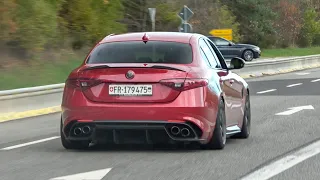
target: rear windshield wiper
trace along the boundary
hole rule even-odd
[[[96,69],[101,69],[108,68],[111,66],[105,65],[97,65],[99,66],[94,66],[83,69],[85,70],[89,70]]]
[[[180,69],[168,66],[154,65],[155,66],[151,66],[151,68],[162,69],[174,70],[186,72],[185,70]]]

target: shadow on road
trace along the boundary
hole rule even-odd
[[[188,153],[206,151],[224,151],[222,150],[218,150],[208,149],[203,147],[196,143],[192,143],[188,144],[159,144],[155,145],[133,144],[120,145],[110,144],[100,144],[94,145],[84,150],[66,150],[62,148],[60,149],[59,147],[59,151],[63,152],[67,151],[74,152],[127,152],[146,152],[151,153],[149,152],[162,153],[160,152],[167,153]],[[237,139],[234,139],[230,138],[227,141],[226,147],[227,146],[231,144],[237,143]]]

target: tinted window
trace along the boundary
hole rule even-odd
[[[130,41],[126,42],[115,42],[102,44],[95,48],[91,54],[87,62],[88,64],[101,63],[159,63],[182,64],[188,64],[192,63],[192,49],[190,45],[181,43],[174,42],[170,42],[150,41],[146,43],[139,41]]]
[[[215,43],[215,42],[217,38],[213,37],[208,37],[208,39],[209,39]]]
[[[210,39],[206,41],[210,44],[210,45],[212,49],[213,49],[219,60],[222,67],[222,68],[227,69],[227,64],[226,66],[225,60],[222,54],[221,53],[212,41],[210,41]]]
[[[217,65],[216,68],[222,68],[221,65],[220,61],[216,53],[210,44],[206,39],[205,41],[213,55],[215,60],[216,60]]]
[[[228,46],[230,42],[226,40],[218,38],[216,38],[214,42],[215,42],[216,45],[224,46]]]
[[[200,39],[200,43],[199,41],[201,49],[203,50],[209,61],[211,65],[211,67],[215,68],[219,68],[218,59],[216,59],[208,45],[203,39]]]
[[[202,57],[206,63],[209,67],[211,66],[207,57],[201,48],[200,47],[200,52]]]

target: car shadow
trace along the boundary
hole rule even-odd
[[[131,152],[135,152],[140,153],[138,152],[159,153],[191,153],[205,151],[224,151],[222,150],[218,150],[205,148],[197,143],[191,143],[189,144],[158,144],[154,145],[140,144],[127,144],[123,145],[109,144],[100,144],[94,145],[86,149],[78,150],[73,150],[59,149],[59,151],[63,152],[67,151],[72,152],[86,153],[97,152],[117,152],[117,153],[121,152],[126,153]],[[230,138],[228,138],[227,141],[226,148],[230,145],[235,144],[237,143],[238,139]]]
[[[127,144],[123,145],[107,144],[99,144],[88,148],[84,150],[80,150],[80,152],[174,152],[178,153],[185,152],[185,153],[189,152],[193,152],[201,150],[201,149],[200,145],[194,144],[177,144],[173,145],[167,144],[148,145],[138,144]]]

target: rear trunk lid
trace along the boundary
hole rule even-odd
[[[190,70],[189,66],[193,61],[193,55],[190,43],[185,43],[166,41],[150,41],[144,36],[141,40],[131,41],[110,42],[101,44],[94,48],[94,49],[88,57],[86,63],[78,72],[81,88],[84,94],[89,100],[97,102],[114,103],[143,103],[147,102],[158,103],[170,102],[177,98],[181,92],[181,88],[187,75]]]
[[[84,94],[89,100],[97,102],[106,103],[163,103],[172,101],[178,97],[181,91],[176,89],[171,85],[183,84],[186,77],[191,68],[181,65],[153,64],[134,64],[136,65],[128,64],[106,64],[104,65],[88,65],[81,68],[78,74],[79,78],[79,83]],[[169,85],[167,79],[175,79],[172,81],[169,80]]]

